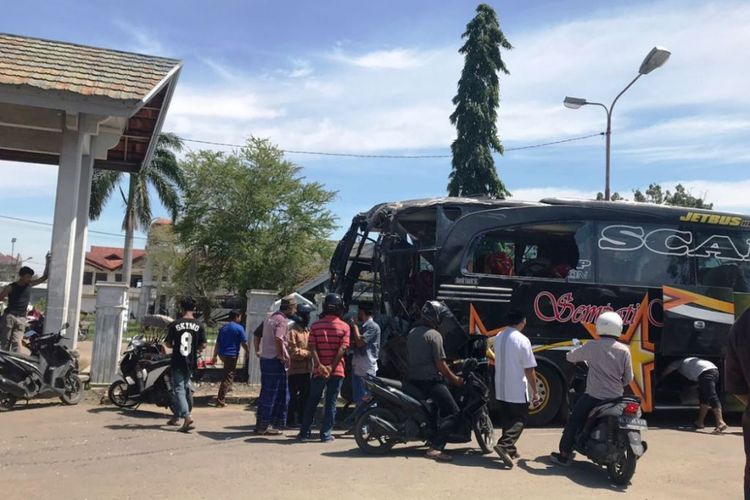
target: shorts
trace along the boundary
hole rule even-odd
[[[719,380],[719,373],[718,369],[710,369],[701,373],[698,378],[699,392],[699,401],[701,405],[708,405],[713,409],[721,409],[721,404],[717,393],[716,386]]]

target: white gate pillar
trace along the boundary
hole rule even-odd
[[[273,304],[278,298],[278,292],[271,290],[257,290],[253,289],[246,292],[247,303],[246,314],[246,329],[250,346],[250,352],[247,363],[249,376],[248,383],[256,385],[260,383],[260,364],[259,359],[253,349],[253,331],[267,318]]]
[[[96,286],[96,333],[94,341],[90,377],[91,383],[110,383],[116,378],[124,329],[127,320],[128,300],[128,284],[99,282]]]

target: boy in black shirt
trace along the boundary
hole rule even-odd
[[[190,407],[188,403],[188,394],[191,374],[197,367],[197,354],[206,347],[206,337],[203,327],[195,321],[194,314],[195,307],[192,298],[185,298],[181,301],[182,317],[169,325],[165,345],[172,349],[171,362],[171,372],[173,399],[173,418],[169,420],[168,425],[178,425],[180,419],[184,419],[180,431],[187,432],[194,427],[194,421],[190,415]]]

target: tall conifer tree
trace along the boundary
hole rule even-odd
[[[497,135],[497,109],[499,105],[499,83],[498,72],[510,74],[501,57],[500,49],[513,49],[511,45],[502,32],[494,9],[486,4],[480,4],[476,10],[477,14],[468,24],[462,36],[466,41],[459,51],[465,56],[465,63],[453,102],[456,107],[450,118],[457,130],[457,137],[451,146],[453,158],[448,191],[450,196],[485,196],[502,199],[511,194],[497,175],[491,150],[503,154],[503,147]]]

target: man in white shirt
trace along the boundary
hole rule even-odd
[[[529,403],[538,400],[535,369],[537,364],[533,354],[530,341],[522,332],[526,325],[526,318],[521,311],[511,311],[508,315],[508,326],[495,337],[493,348],[495,355],[495,393],[499,404],[503,434],[494,448],[507,467],[513,467],[513,459],[519,457],[516,444],[524,428],[528,415]]]
[[[728,427],[723,419],[722,408],[716,388],[720,375],[717,366],[711,362],[697,357],[689,357],[684,359],[672,362],[665,370],[662,375],[662,379],[675,371],[691,382],[698,383],[699,389],[699,400],[700,406],[697,421],[693,424],[696,429],[703,429],[705,425],[705,420],[710,408],[715,416],[716,426],[714,433],[723,433]]]

